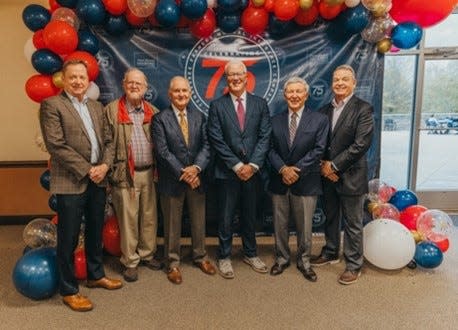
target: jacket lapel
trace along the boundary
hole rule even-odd
[[[69,112],[74,118],[76,124],[77,122],[81,129],[84,133],[88,140],[90,141],[90,139],[87,131],[84,125],[83,121],[78,112],[74,107],[73,104],[64,91],[60,94],[62,101]]]
[[[344,122],[345,122],[346,118],[352,110],[353,109],[353,105],[355,101],[355,97],[353,96],[352,96],[345,106],[337,121],[335,126],[333,130],[332,128],[332,137],[334,137],[336,132],[338,131]],[[331,119],[332,119],[332,115],[331,114]],[[332,120],[331,121],[331,126],[332,124]]]
[[[224,110],[227,115],[229,119],[239,132],[241,132],[241,131],[236,114],[232,100],[232,99],[229,93],[226,96],[224,104],[225,110]],[[245,122],[246,124],[246,119],[247,115],[245,115]],[[248,99],[247,101],[247,109],[248,107]]]

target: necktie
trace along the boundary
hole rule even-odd
[[[237,107],[237,116],[240,128],[243,132],[244,129],[245,115],[245,110],[243,104],[243,99],[241,98],[237,98],[236,101],[238,102]]]
[[[189,142],[189,138],[188,125],[184,113],[180,111],[179,114],[180,119],[179,123],[185,142],[187,146]]]
[[[298,116],[296,112],[293,112],[291,116],[291,118],[289,126],[289,136],[290,138],[289,143],[290,147],[292,145],[296,134],[297,126],[297,118]]]

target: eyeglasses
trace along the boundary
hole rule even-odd
[[[129,86],[137,86],[135,87],[143,86],[144,84],[144,83],[133,81],[126,81],[125,84]]]
[[[230,72],[232,73],[227,73],[226,76],[230,78],[237,77],[242,77],[247,73],[245,72]]]

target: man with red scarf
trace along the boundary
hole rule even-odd
[[[161,269],[162,264],[153,258],[157,247],[157,217],[156,194],[154,183],[154,163],[150,127],[153,115],[159,110],[143,99],[147,88],[147,79],[144,73],[136,68],[131,68],[126,71],[123,81],[123,88],[125,95],[107,105],[106,110],[107,118],[113,132],[113,139],[115,147],[115,156],[110,177],[110,181],[112,185],[112,201],[119,225],[121,244],[121,256],[120,260],[124,267],[123,276],[126,281],[132,282],[138,280],[138,265],[144,265],[154,270]]]

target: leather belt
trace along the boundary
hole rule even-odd
[[[151,169],[152,167],[152,165],[146,165],[144,166],[138,166],[134,167],[134,170],[137,171],[146,171]]]

